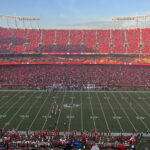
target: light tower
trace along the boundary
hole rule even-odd
[[[9,44],[10,50],[11,53],[13,50],[14,44],[12,38],[13,40],[14,34],[14,30],[12,30],[12,28],[19,29],[17,28],[25,30],[26,38],[26,40],[24,44],[24,50],[25,52],[29,44],[28,41],[28,34],[27,25],[28,25],[30,29],[34,29],[32,28],[40,30],[40,26],[39,24],[40,18],[36,17],[27,17],[13,16],[1,15],[0,13],[0,27],[3,27],[2,22],[3,24],[3,20],[5,24],[4,28],[8,28],[8,30],[9,30],[11,34],[10,39],[11,39]],[[33,27],[33,22],[34,22],[36,26]],[[20,22],[23,25],[19,26]],[[39,46],[41,44],[40,42]]]
[[[127,21],[128,23],[128,28],[129,28],[131,24],[129,23],[133,21],[135,24],[136,22],[136,28],[146,28],[147,26],[147,24],[150,20],[150,14],[146,15],[142,15],[136,16],[120,17],[113,17],[112,20],[114,23],[120,21]]]
[[[17,27],[18,29],[18,20],[20,23],[20,20],[23,24],[23,28],[26,28],[25,21],[27,23],[29,20],[31,29],[32,27],[32,22],[36,22],[38,29],[40,28],[39,24],[40,18],[36,17],[28,17],[14,16],[0,15],[0,20],[3,21],[1,20],[6,20],[8,28],[9,26],[10,28],[10,24],[9,21],[14,21],[16,29]]]

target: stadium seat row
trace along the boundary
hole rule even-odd
[[[0,53],[43,53],[47,52],[66,53],[70,52],[79,53],[122,53],[120,54],[129,53],[141,53],[145,54],[150,53],[150,29],[135,29],[125,30],[121,29],[111,30],[52,30],[48,29],[44,30],[44,29],[39,30],[35,29],[20,29],[4,28],[0,28]]]

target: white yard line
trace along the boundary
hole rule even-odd
[[[72,112],[72,108],[74,107],[71,107],[70,112],[70,114],[68,115],[70,115],[68,127],[68,132],[70,132],[70,128],[72,117],[71,119]],[[74,95],[74,91],[72,94],[72,100],[71,104],[73,104]]]
[[[17,99],[6,111],[2,114],[6,114],[18,103],[21,99],[22,98],[17,98]],[[24,95],[23,94],[23,96],[24,96]]]
[[[0,93],[3,94],[2,96],[1,94],[0,96],[1,98],[0,97],[0,102],[4,99],[6,98],[7,100],[7,97],[3,97],[7,95],[5,95],[4,94],[5,93]],[[10,91],[9,93],[7,96],[10,97],[8,96],[9,94],[10,96]]]
[[[2,114],[7,114],[16,104],[17,103],[21,100],[21,98],[16,98],[18,99],[14,102],[16,103],[14,103]],[[23,95],[24,96],[27,94]]]
[[[120,103],[118,99],[115,95],[115,94],[112,93],[113,96],[115,100],[119,105],[119,106],[125,115],[128,120],[132,126],[135,132],[137,129],[136,128],[130,119],[128,115],[123,107]],[[119,94],[122,96],[120,93]]]
[[[146,112],[144,108],[137,102],[139,101],[136,101],[134,97],[132,95],[128,94],[132,99],[143,111],[150,119],[150,114]]]
[[[139,115],[132,106],[131,107],[126,99],[125,100],[126,102],[136,115],[136,116],[140,116]],[[140,120],[143,124],[145,127],[145,128],[149,130],[149,129],[143,120],[140,119]]]
[[[28,114],[36,103],[38,102],[38,100],[34,100],[34,103],[33,101],[32,106],[31,104],[28,110],[25,114],[25,115],[29,115]],[[22,118],[20,122],[18,124],[16,128],[17,129],[18,129],[24,120],[26,118]],[[30,100],[33,94],[29,97],[28,102]],[[42,93],[42,91],[40,94],[41,97]]]
[[[0,92],[0,97],[2,97],[3,95],[6,96],[3,94],[7,94],[3,92]]]
[[[16,93],[16,94],[12,96],[9,100],[0,107],[0,110],[2,108],[7,104],[15,97],[19,94],[21,93]]]
[[[94,127],[96,132],[96,130],[97,130],[95,122],[93,110],[93,105],[92,107],[90,96],[89,92],[88,91],[89,98],[88,98],[90,103],[92,116]]]
[[[63,104],[66,96],[66,91],[63,96],[63,100],[62,101],[60,110],[56,124],[55,130],[56,129],[57,129],[58,124],[59,122],[60,116],[63,108]]]
[[[56,100],[56,98],[52,101],[54,102],[52,103],[49,111],[47,115],[48,117],[50,115],[51,111],[53,105],[55,100]],[[44,123],[42,127],[42,130],[44,130],[47,120],[45,119]],[[57,91],[56,97],[58,96],[58,92]],[[53,99],[53,98],[52,97],[52,99]]]
[[[20,102],[22,98],[18,98],[15,102],[16,103],[14,103],[3,113],[6,114],[19,102],[19,100]],[[23,96],[27,95],[25,94],[26,95],[21,95]]]
[[[150,107],[150,102],[149,104],[146,100],[142,99],[142,103],[143,102]],[[146,94],[142,93],[143,95],[149,99],[149,98]],[[138,95],[137,92],[136,95]]]
[[[83,131],[83,114],[82,101],[82,93],[80,93],[81,106],[81,131]]]
[[[23,105],[21,105],[21,106],[13,115],[8,121],[10,124],[11,122],[14,118],[15,118],[18,113],[23,107],[30,99],[31,96],[32,98],[32,96],[34,93],[23,103]],[[4,128],[6,125],[3,127]],[[25,93],[25,95],[26,95],[26,94]],[[6,113],[5,112],[5,114],[6,114]]]
[[[1,97],[0,100],[0,102],[5,98],[3,97]]]
[[[110,131],[110,129],[105,115],[102,105],[100,101],[100,99],[97,93],[96,94],[97,98],[99,102],[100,107],[102,111],[103,116],[107,127],[107,130]]]
[[[29,131],[31,129],[33,125],[39,114],[44,105],[47,100],[49,96],[49,93],[46,98],[45,99],[45,100],[42,104],[40,108],[35,117],[31,123],[29,127]]]
[[[104,93],[109,104],[114,115],[115,116],[117,116],[109,100],[108,99],[107,95],[105,94],[107,93]],[[118,118],[117,121],[117,122],[122,132],[124,132],[124,131]]]
[[[132,95],[128,94],[132,99],[143,111],[150,119],[150,114],[146,112],[144,108],[138,103]]]
[[[142,92],[143,96],[144,94],[149,100],[149,96],[148,96],[150,93],[150,92],[148,93]],[[148,95],[147,96],[147,94],[148,94]]]

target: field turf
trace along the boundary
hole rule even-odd
[[[113,92],[109,91],[105,92],[90,91],[76,92],[78,91],[55,92],[50,93],[43,91],[0,91],[0,128],[5,128],[10,129],[14,128],[23,131],[27,129],[32,130],[41,130],[52,128],[52,129],[59,128],[61,132],[65,130],[67,131],[78,130],[76,131],[87,130],[94,130],[105,131],[110,130],[111,132],[124,133],[130,133],[136,130],[140,132],[144,132],[150,129],[150,92],[134,91]]]

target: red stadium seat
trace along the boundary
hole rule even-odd
[[[13,52],[16,53],[21,53],[25,52],[25,48],[24,44],[26,41],[26,31],[23,29],[17,29],[12,31],[15,31],[13,32],[14,36],[12,37],[14,37],[13,44]]]
[[[112,41],[113,45],[112,49],[112,53],[119,53],[123,54],[126,53],[125,46],[124,47],[125,41],[125,35],[124,30],[112,30]]]
[[[10,43],[12,43],[11,38],[11,29],[7,28],[0,28],[0,53],[5,53],[3,54],[10,53],[10,48],[12,44]]]
[[[132,29],[130,30],[125,30],[127,38],[128,47],[127,48],[127,53],[140,53],[139,47],[140,39],[140,30],[138,29]]]
[[[83,35],[82,30],[70,30],[70,52],[79,53],[81,53],[83,50],[81,45],[83,41],[82,38],[82,33]],[[84,45],[83,46],[84,48]]]
[[[150,52],[150,29],[142,29],[142,39],[143,43],[142,52],[144,54],[149,54]]]
[[[27,30],[21,29],[16,29],[0,28],[0,53],[43,53],[47,52],[51,53],[69,53],[67,52],[74,53],[105,53],[122,54],[126,53],[129,54],[133,53],[134,54],[141,53],[146,54],[150,52],[150,46],[149,42],[150,34],[150,29],[141,29],[140,33],[140,29],[120,30],[122,29],[110,30],[49,30],[25,29]]]
[[[109,43],[110,45],[111,40],[110,39],[110,30],[99,30],[98,29],[97,34],[98,50],[97,48],[99,54],[100,53],[111,53],[111,49]]]

